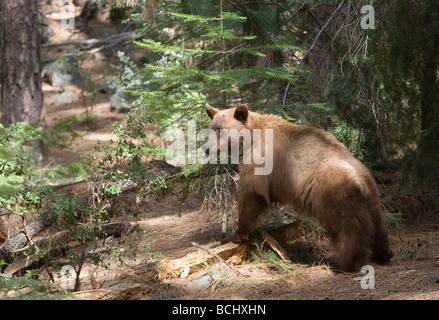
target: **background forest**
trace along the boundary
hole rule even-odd
[[[279,115],[292,122],[320,128],[331,132],[370,169],[380,189],[384,212],[391,231],[398,269],[387,271],[404,279],[407,263],[421,277],[415,286],[425,299],[432,298],[438,290],[434,264],[413,266],[419,260],[437,259],[439,226],[436,215],[439,207],[439,78],[439,2],[434,0],[327,0],[323,1],[303,0],[65,0],[31,1],[17,0],[0,4],[0,75],[1,97],[0,156],[0,267],[5,276],[0,278],[0,297],[67,298],[62,282],[68,277],[74,285],[66,291],[105,289],[111,298],[174,298],[189,294],[173,282],[173,291],[162,285],[172,278],[169,273],[152,288],[139,285],[141,278],[165,258],[181,257],[197,249],[192,242],[211,247],[235,227],[237,178],[236,168],[229,165],[205,165],[164,161],[168,146],[180,129],[189,130],[187,121],[195,121],[198,129],[205,128],[209,120],[204,111],[206,103],[222,110],[245,102],[254,111]],[[250,261],[276,280],[257,282],[234,282],[217,266],[209,266],[211,280],[208,298],[235,297],[237,291],[278,288],[265,296],[262,290],[245,298],[323,298],[324,292],[312,292],[301,286],[286,290],[281,284],[287,271],[305,279],[308,274],[294,263],[312,264],[320,259],[315,276],[331,287],[340,280],[346,290],[334,291],[334,298],[372,298],[364,290],[351,297],[353,278],[337,278],[328,268],[321,270],[330,254],[324,232],[315,222],[296,217],[290,209],[276,205],[266,223],[300,221],[308,236],[297,243],[284,245],[290,256],[300,257],[287,263],[257,239]],[[387,279],[377,297],[414,298],[413,287],[402,280],[400,288],[391,287],[394,280]],[[126,265],[136,270],[128,288],[108,288],[118,276],[105,276],[103,270],[121,269],[126,279]],[[252,275],[263,272],[244,265],[239,271]],[[85,276],[86,265],[100,267]]]

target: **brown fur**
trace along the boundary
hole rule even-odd
[[[209,128],[242,129],[273,129],[274,144],[273,149],[273,169],[270,175],[254,175],[255,164],[239,164],[240,177],[238,199],[239,216],[237,232],[228,239],[236,242],[246,239],[257,226],[257,217],[268,210],[272,201],[291,205],[297,212],[314,216],[326,230],[335,248],[341,268],[346,271],[357,271],[370,260],[381,263],[387,262],[393,255],[390,250],[387,229],[382,217],[376,185],[366,167],[351,155],[345,146],[329,133],[319,129],[293,124],[277,116],[271,115],[263,115],[249,111],[246,105],[221,111],[206,105],[207,114],[213,119]]]

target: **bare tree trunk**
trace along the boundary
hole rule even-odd
[[[43,100],[41,73],[39,29],[38,20],[38,9],[37,0],[0,0],[1,19],[0,22],[0,41],[1,45],[0,58],[1,112],[1,121],[5,126],[22,121],[33,123],[41,119]]]

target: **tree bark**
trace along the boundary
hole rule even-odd
[[[1,121],[6,127],[14,123],[24,121],[31,124],[41,119],[43,99],[41,73],[39,28],[38,19],[38,9],[37,0],[0,0],[1,17],[0,24],[0,41],[1,45],[0,58],[1,63],[0,68],[1,102]]]

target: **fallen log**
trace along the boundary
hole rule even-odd
[[[179,259],[167,260],[162,260],[157,267],[158,279],[164,279],[180,277],[186,277],[195,272],[205,269],[208,264],[215,261],[215,257],[210,253],[203,251],[197,251]],[[222,258],[223,260],[232,265],[236,265],[240,264],[247,259],[248,253],[248,249],[247,245],[232,243],[228,243],[208,250]]]
[[[146,294],[151,293],[152,290],[149,287],[142,283],[126,280],[121,282],[102,289],[94,289],[78,291],[74,292],[73,295],[80,300],[136,300],[142,298]]]
[[[28,245],[31,240],[41,232],[55,223],[57,219],[54,217],[54,213],[49,209],[41,215],[21,229],[4,244],[0,249],[0,262],[2,259],[4,263],[0,267],[0,273],[3,273],[7,266],[15,260],[15,253],[23,251],[21,249]],[[93,192],[85,192],[74,197],[75,201],[80,205],[86,204],[92,196]],[[130,183],[122,185],[122,193],[138,187],[136,184]]]
[[[0,273],[3,273],[7,266],[9,264],[15,260],[14,253],[19,251],[24,247],[36,236],[42,231],[55,223],[57,220],[52,218],[53,215],[51,210],[48,210],[27,225],[26,227],[18,231],[15,235],[8,239],[0,249],[0,260],[4,262],[0,267]],[[161,176],[165,181],[172,179],[195,179],[208,176],[214,176],[216,173],[221,174],[228,166],[224,166],[219,170],[213,170],[211,166],[206,165],[201,170],[188,174],[182,172],[181,168],[175,167],[162,160],[153,160],[146,164],[151,170],[144,182]],[[121,190],[121,194],[133,190],[139,190],[149,184],[148,183],[126,180],[118,183]],[[73,197],[78,205],[87,203],[93,196],[93,192],[86,192]],[[104,178],[99,176],[95,176],[82,182],[92,182],[99,186]]]
[[[7,266],[7,265],[14,261],[14,252],[15,252],[24,247],[29,243],[29,240],[31,240],[43,230],[55,223],[53,216],[52,210],[48,210],[20,230],[6,242],[0,250],[0,262],[2,259],[4,263],[0,267],[0,273],[3,273]],[[76,198],[80,203],[84,203],[88,200],[89,192],[78,195]]]
[[[107,223],[96,226],[91,229],[90,233],[100,239],[106,237],[111,236],[118,237],[125,233],[129,232],[134,225],[133,223],[112,222],[114,223]],[[35,241],[35,245],[38,247],[42,247],[50,242],[51,243],[65,243],[75,240],[70,238],[70,231],[61,231],[53,236]],[[25,266],[19,269],[13,273],[13,276],[23,276],[27,270],[38,269],[46,263],[45,258],[39,257],[32,261]],[[65,246],[56,246],[50,250],[50,251],[47,255],[53,259],[61,256],[71,248],[70,244]],[[76,227],[75,232],[80,232],[81,230],[85,230],[85,226],[80,225]],[[90,252],[89,256],[97,255],[93,252]]]
[[[186,256],[176,259],[166,259],[153,263],[151,263],[137,267],[135,273],[137,276],[141,277],[142,281],[148,281],[163,280],[175,278],[184,278],[196,272],[206,269],[208,264],[214,262],[216,259],[213,254],[217,255],[226,262],[231,265],[236,265],[240,264],[248,258],[248,246],[246,245],[233,243],[227,243],[217,247],[209,249],[210,253],[201,250],[187,254]]]
[[[56,222],[54,215],[51,209],[49,209],[41,215],[21,229],[9,239],[8,239],[0,249],[0,261],[4,260],[0,267],[0,273],[3,273],[7,266],[15,260],[15,252],[19,252],[23,248],[36,236],[41,232]],[[144,184],[138,184],[131,181],[125,181],[120,183],[121,190],[121,194],[128,191],[141,188]],[[78,205],[86,204],[93,195],[93,192],[84,192],[74,197],[74,199]],[[103,177],[94,176],[81,182],[93,182],[100,181]],[[61,188],[56,186],[54,186],[54,190]],[[160,160],[155,162],[156,163],[161,164]],[[151,175],[157,175],[154,171]],[[159,172],[162,174],[164,169]]]
[[[218,261],[222,263],[231,269],[239,276],[246,276],[244,275],[232,265],[231,265],[228,263],[217,254],[212,252],[209,250],[198,245],[197,243],[193,242],[192,244],[202,250],[208,253],[218,260]]]

